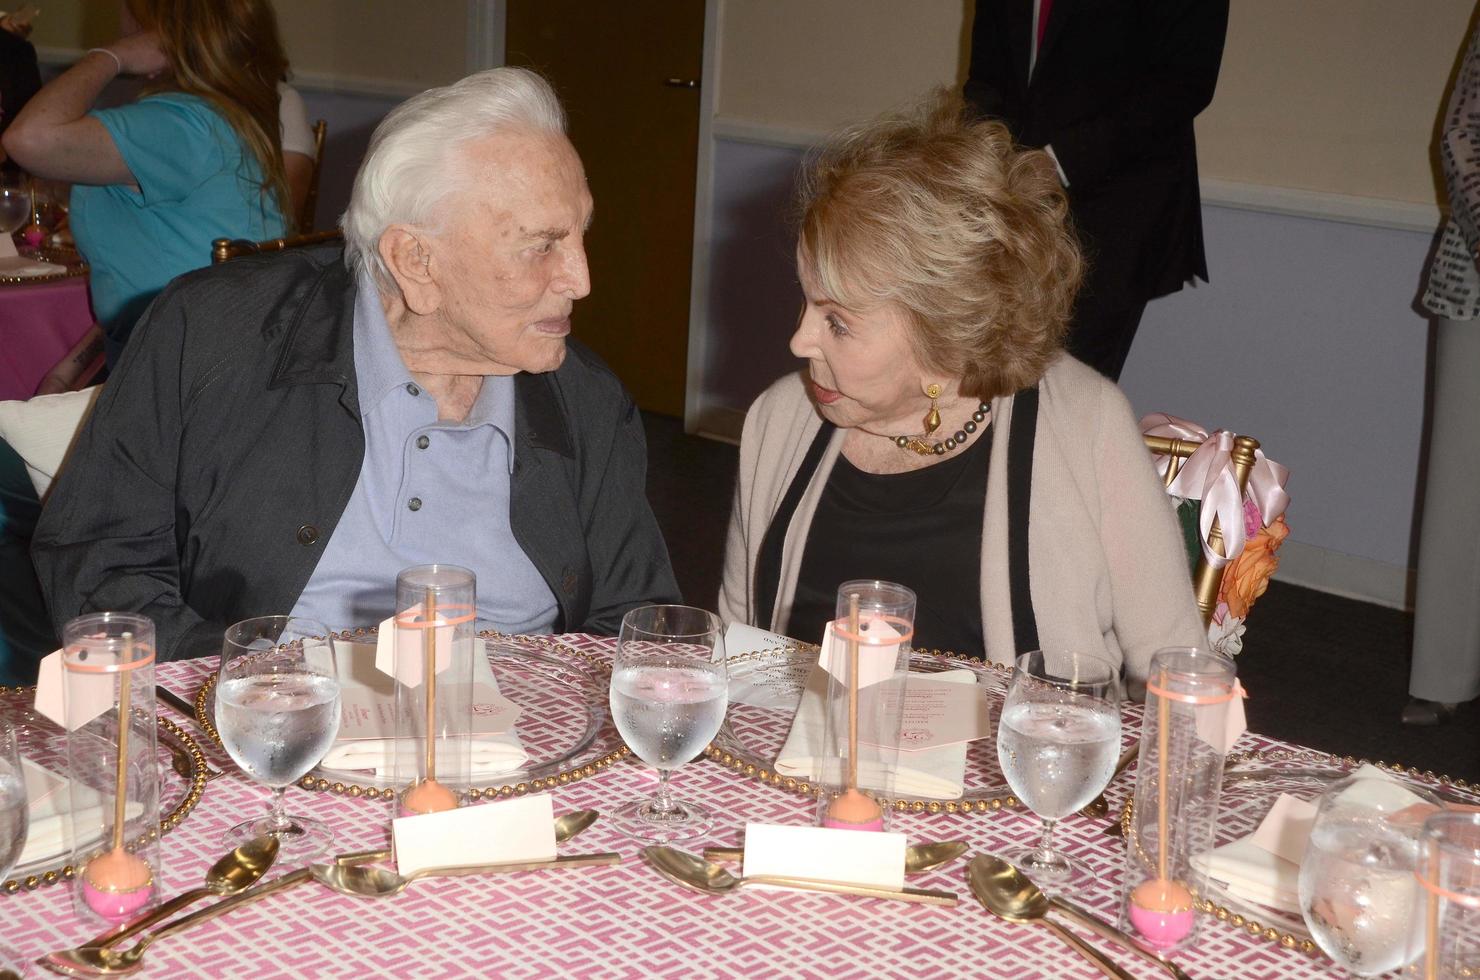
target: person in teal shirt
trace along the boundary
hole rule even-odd
[[[278,117],[278,85],[288,70],[270,0],[126,0],[122,8],[123,36],[105,48],[94,49],[35,96],[4,134],[4,149],[34,176],[72,182],[71,223],[77,246],[90,265],[94,313],[102,327],[108,364],[115,364],[139,315],[165,284],[178,275],[209,264],[211,241],[220,237],[262,240],[286,234],[289,208]],[[151,94],[120,108],[89,111],[103,89],[120,73],[147,78]]]

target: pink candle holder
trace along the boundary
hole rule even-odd
[[[69,779],[75,905],[82,918],[110,923],[135,915],[154,904],[160,892],[159,787],[154,679],[154,625],[147,618],[131,614],[101,613],[78,617],[66,625],[63,636],[63,708],[68,737]]]

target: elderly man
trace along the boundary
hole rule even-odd
[[[154,302],[86,427],[37,527],[33,554],[54,621],[101,609],[140,611],[155,619],[163,659],[217,652],[223,626],[249,616],[290,610],[339,628],[375,622],[393,612],[395,576],[405,566],[434,561],[464,565],[477,572],[479,625],[514,632],[561,630],[614,633],[628,607],[677,597],[669,558],[644,494],[645,446],[640,418],[620,383],[590,351],[568,341],[572,305],[591,288],[582,239],[593,212],[581,162],[564,134],[563,112],[546,82],[525,70],[496,68],[421,94],[392,112],[376,131],[343,220],[347,247],[242,259],[178,279]]]

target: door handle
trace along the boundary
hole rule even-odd
[[[668,87],[688,89],[694,90],[700,88],[700,81],[696,79],[681,79],[676,77],[672,77],[665,80],[664,85]]]

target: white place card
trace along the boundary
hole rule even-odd
[[[906,838],[904,834],[751,823],[745,827],[743,869],[745,876],[776,875],[866,885],[897,890],[904,886]]]
[[[392,822],[392,834],[398,873],[405,875],[424,869],[479,864],[493,864],[554,859],[556,853],[552,796],[547,793],[427,814],[395,818]]]
[[[63,662],[63,650],[57,650],[43,658],[39,665],[37,686],[33,706],[37,712],[69,731],[75,730],[115,707],[115,672],[89,673],[74,673],[70,695],[63,692],[68,680]]]

